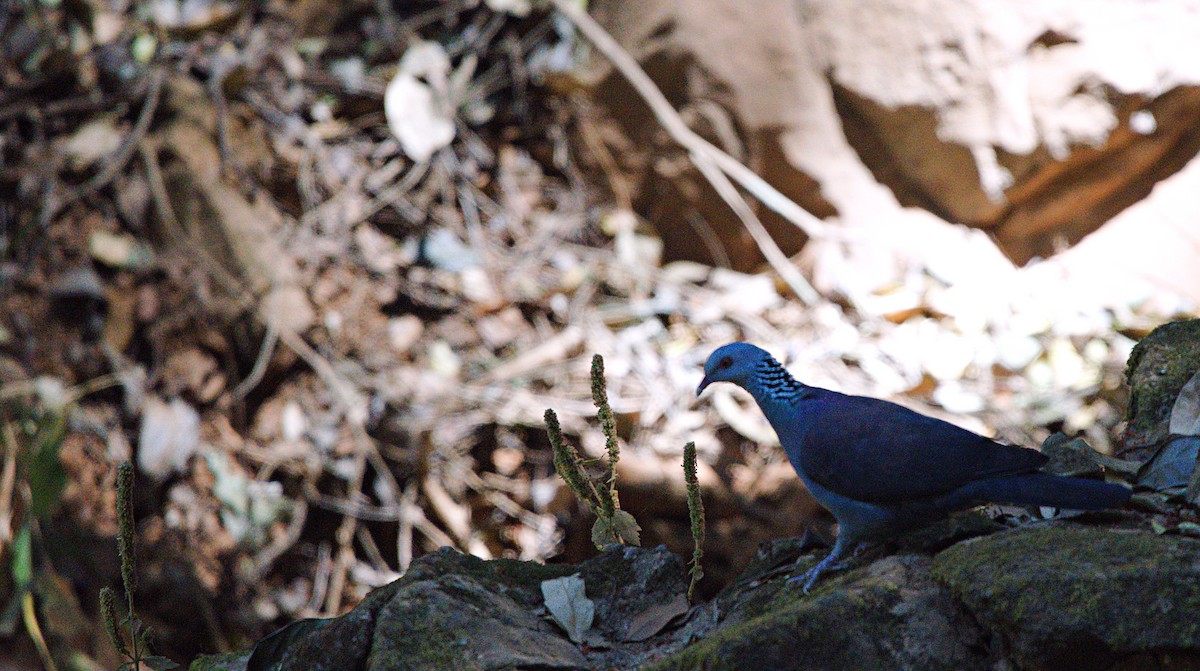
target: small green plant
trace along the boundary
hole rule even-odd
[[[120,383],[116,375],[104,375],[69,388],[64,387],[59,379],[49,376],[0,384],[0,475],[0,481],[7,481],[7,487],[0,486],[7,498],[0,501],[0,526],[8,526],[11,537],[0,531],[0,556],[8,557],[12,586],[9,603],[0,605],[4,613],[0,628],[10,629],[17,612],[44,668],[53,671],[60,667],[39,623],[39,617],[55,621],[51,597],[41,588],[46,578],[42,563],[34,559],[36,550],[42,543],[41,524],[51,519],[60,506],[68,477],[60,458],[75,405],[82,397]]]
[[[607,477],[598,483],[585,474],[585,467],[600,460],[585,460],[566,441],[556,414],[552,409],[547,409],[544,416],[556,471],[572,491],[598,518],[591,533],[593,542],[600,549],[614,543],[640,545],[639,527],[631,514],[620,509],[616,485],[616,468],[619,458],[615,418],[607,397],[603,358],[599,354],[592,356],[591,383],[593,401],[597,408],[597,417],[606,440]],[[696,586],[703,576],[701,563],[705,533],[705,518],[698,479],[696,449],[694,442],[689,442],[684,449],[684,470],[691,531],[695,542],[689,575],[688,599],[692,598]]]
[[[60,505],[67,478],[59,457],[66,433],[67,415],[63,405],[56,406],[10,402],[26,392],[32,393],[37,389],[33,386],[23,389],[15,384],[0,387],[0,455],[6,456],[0,480],[8,478],[8,499],[0,502],[0,519],[16,532],[11,536],[11,551],[6,553],[4,533],[0,532],[0,556],[9,556],[9,569],[13,583],[12,602],[2,607],[6,610],[19,604],[20,616],[26,632],[33,643],[44,668],[54,671],[58,666],[39,622],[38,590],[35,586],[39,579],[38,563],[34,560],[35,548],[40,541],[40,524],[50,518]],[[24,483],[23,493],[13,496],[13,481]],[[23,514],[13,514],[15,500],[24,500],[28,506],[15,505],[16,512],[24,509]]]
[[[132,599],[136,585],[136,568],[134,548],[134,523],[132,505],[134,470],[131,463],[122,461],[117,470],[117,497],[116,504],[118,523],[118,554],[120,562],[122,583],[127,599],[127,615],[123,618],[118,615],[117,596],[110,586],[102,588],[99,595],[101,615],[106,633],[115,648],[131,661],[122,664],[118,671],[140,671],[144,668],[161,671],[178,667],[176,663],[165,657],[149,655],[151,632],[136,616]],[[128,646],[122,632],[123,628],[128,631]]]
[[[690,579],[688,590],[688,600],[692,599],[696,585],[702,578],[704,574],[701,564],[705,534],[705,517],[698,479],[696,447],[694,442],[690,442],[684,447],[683,458],[683,467],[684,471],[691,530],[694,542],[694,549],[689,573]]]
[[[616,468],[619,458],[615,420],[607,395],[602,357],[598,353],[592,359],[591,380],[593,400],[598,410],[597,416],[606,439],[607,464],[609,472],[605,481],[599,486],[584,474],[585,466],[597,460],[585,460],[565,441],[557,416],[551,408],[546,411],[545,419],[556,471],[574,493],[598,517],[591,534],[593,542],[600,549],[615,543],[640,545],[640,528],[632,515],[620,508],[616,485]]]

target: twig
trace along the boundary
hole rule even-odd
[[[257,357],[251,371],[231,392],[234,399],[241,400],[261,382],[266,370],[269,361],[278,341],[278,329],[272,320],[266,324],[266,332]]]
[[[540,370],[553,363],[565,359],[584,342],[585,334],[580,327],[572,325],[564,329],[558,334],[515,357],[497,366],[483,376],[483,382],[496,382],[519,377]]]
[[[515,501],[505,493],[496,487],[494,483],[486,480],[473,472],[468,472],[466,485],[479,493],[498,510],[519,521],[527,527],[536,528],[540,522],[538,514],[528,510]]]
[[[331,550],[328,543],[320,543],[317,550],[316,569],[312,581],[312,592],[304,610],[301,614],[302,617],[319,617],[322,612],[321,604],[325,601],[331,579],[332,564],[331,559]]]
[[[608,183],[617,205],[620,209],[632,211],[632,187],[618,166],[617,162],[605,142],[601,139],[599,131],[595,128],[592,116],[592,106],[581,102],[579,106],[582,112],[579,116],[579,127],[580,136],[592,158],[598,163]]]
[[[702,243],[719,265],[726,268],[733,267],[725,249],[711,225],[694,211],[688,214],[685,221],[699,237]]]
[[[240,576],[245,584],[254,584],[261,580],[280,556],[295,545],[300,539],[307,516],[308,505],[305,500],[301,499],[294,503],[287,528],[283,536],[275,538],[252,558],[248,566],[240,571]]]
[[[241,281],[226,269],[223,264],[209,253],[208,249],[194,239],[185,229],[175,213],[157,157],[157,148],[145,142],[140,148],[149,188],[161,224],[166,235],[174,239],[176,243],[196,253],[203,262],[209,276],[220,285],[230,296],[234,297],[238,308],[243,309],[248,305],[251,297],[250,293],[243,289]]]
[[[416,529],[422,533],[431,542],[434,547],[455,547],[455,541],[432,522],[424,513],[423,509],[414,504],[411,509],[412,517],[412,522]],[[409,561],[411,564],[411,557]]]
[[[794,224],[811,237],[825,237],[828,233],[826,224],[780,193],[758,175],[718,148],[713,146],[690,129],[634,58],[626,51],[589,15],[570,0],[551,0],[556,9],[575,24],[583,34],[630,82],[671,137],[691,152],[706,155],[722,169],[767,206]]]
[[[348,224],[348,228],[368,220],[385,207],[392,205],[400,205],[402,196],[415,187],[427,173],[431,164],[428,160],[413,165],[400,181],[384,190],[375,197]],[[334,204],[341,199],[343,191],[329,199],[319,206],[306,212],[301,217],[297,227],[303,228],[312,226],[323,213]]]
[[[0,122],[4,122],[18,116],[28,115],[43,123],[47,120],[61,115],[93,112],[99,110],[112,110],[120,101],[118,95],[98,95],[94,88],[86,90],[84,93],[63,99],[41,103],[35,100],[31,87],[25,87],[24,91],[9,89],[3,92],[9,95],[9,99],[19,101],[0,108]]]
[[[107,157],[105,167],[84,185],[79,194],[81,196],[91,193],[107,185],[125,166],[131,158],[148,131],[159,102],[162,89],[165,79],[165,72],[161,69],[155,69],[150,74],[147,94],[145,102],[134,127],[114,153]]]
[[[371,465],[375,470],[376,476],[381,482],[377,482],[375,486],[376,493],[386,507],[398,507],[400,503],[397,497],[402,491],[400,484],[393,473],[374,439],[370,439],[370,448],[367,453],[367,457]]]
[[[379,572],[388,571],[390,574],[391,570],[368,529],[360,526],[356,532],[356,538],[365,551],[374,569]]]
[[[62,405],[69,405],[74,403],[84,396],[122,384],[118,374],[109,373],[101,375],[69,388],[64,393]],[[0,386],[0,401],[5,401],[20,397],[33,395],[38,392],[37,380],[23,380]]]
[[[338,550],[325,603],[325,611],[328,616],[336,616],[340,611],[344,587],[351,564],[355,557],[353,543],[355,535],[359,527],[359,520],[352,516],[344,516],[335,535],[338,546]],[[347,496],[349,500],[359,500],[362,496],[362,487],[366,472],[366,451],[362,449],[361,444],[354,457],[353,474]],[[352,429],[356,434],[362,427],[352,423]]]
[[[400,502],[400,508],[401,512],[397,537],[397,564],[400,572],[406,572],[413,559],[413,533],[414,523],[411,511],[420,509],[416,506],[417,488],[416,483],[410,483],[403,491]]]
[[[362,429],[366,420],[366,404],[353,384],[342,378],[328,361],[311,347],[296,331],[290,328],[278,326],[280,340],[301,358],[333,393],[336,401],[345,413],[347,420],[356,432]]]
[[[431,543],[434,547],[454,547],[458,544],[456,540],[444,532],[429,520],[416,502],[417,496],[417,485],[410,482],[397,506],[385,507],[370,506],[362,503],[351,503],[311,490],[306,493],[309,502],[321,508],[327,509],[365,521],[384,522],[398,522],[400,527],[397,542],[398,563],[402,572],[406,570],[413,558],[413,545],[412,534],[414,530],[421,532]]]
[[[478,205],[474,198],[474,193],[472,189],[468,188],[465,183],[455,190],[463,217],[465,231],[471,248],[484,259],[485,268],[489,265],[487,261],[490,249],[484,230]]]
[[[351,501],[356,500],[361,496],[368,455],[374,446],[364,427],[366,420],[366,404],[355,386],[340,375],[326,359],[317,352],[293,329],[277,325],[280,339],[308,365],[333,393],[334,401],[341,409],[354,437],[357,449],[354,459],[354,470],[347,496]],[[358,526],[357,516],[345,515],[336,533],[338,548],[324,601],[324,612],[331,616],[337,614],[340,609],[343,589],[350,564],[354,557],[353,542]]]
[[[213,104],[216,120],[217,146],[222,169],[227,168],[231,161],[228,103],[223,91],[224,81],[226,77],[235,65],[232,58],[219,55],[223,52],[218,52],[214,59],[207,83],[208,93]]]
[[[406,29],[414,32],[428,25],[439,22],[445,21],[454,15],[463,12],[477,4],[476,2],[468,2],[464,0],[455,0],[451,2],[446,2],[407,18],[404,23]]]
[[[402,519],[403,513],[400,507],[390,506],[375,506],[359,502],[348,502],[336,497],[320,493],[311,488],[305,493],[308,502],[320,508],[330,510],[342,515],[355,517],[361,520],[373,522],[394,522]]]
[[[807,282],[774,241],[749,206],[723,172],[707,160],[697,160],[694,164],[710,183],[721,197],[741,220],[769,263],[803,302],[810,305],[817,303],[820,297],[813,287]]]
[[[166,73],[161,69],[154,69],[149,75],[149,81],[146,99],[133,128],[114,152],[104,158],[103,167],[90,179],[60,199],[45,199],[46,205],[39,213],[38,219],[43,230],[61,212],[73,203],[105,187],[122,171],[138,148],[149,129],[154,113],[157,109]]]
[[[818,300],[818,294],[789,262],[726,176],[731,177],[764,204],[804,231],[811,239],[828,235],[826,225],[775,189],[755,173],[692,131],[641,67],[594,19],[570,0],[552,0],[553,5],[578,28],[633,86],[671,137],[688,151],[695,165],[743,222],[771,265],[803,302],[812,304]]]
[[[14,537],[13,530],[11,509],[16,476],[17,439],[12,422],[5,421],[0,429],[0,440],[3,444],[3,466],[0,470],[0,547],[7,547]]]
[[[431,474],[425,477],[422,483],[422,488],[430,505],[457,541],[456,546],[467,549],[470,540],[471,530],[469,511],[459,503],[455,501],[436,478]]]

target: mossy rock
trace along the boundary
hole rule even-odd
[[[705,670],[710,671],[757,669],[788,670],[855,669],[859,671],[909,669],[966,671],[993,668],[994,662],[969,614],[929,575],[930,558],[918,555],[887,557],[864,567],[823,580],[810,596],[781,579],[756,587],[752,597],[726,606],[731,608],[705,638],[649,667],[645,671]]]
[[[499,668],[491,654],[517,654],[517,661],[554,668],[581,666],[584,660],[578,650],[555,631],[553,625],[536,617],[538,586],[542,580],[560,577],[579,569],[508,560],[486,561],[445,548],[417,560],[404,577],[374,591],[350,612],[338,618],[303,620],[276,632],[258,644],[246,667],[252,671],[283,671],[293,669],[317,669],[332,671],[403,669],[436,671],[450,668],[466,670]]]
[[[339,618],[299,621],[259,642],[247,664],[248,671],[288,671],[296,669],[327,671],[497,671],[511,669],[580,669],[637,668],[655,644],[645,642],[634,629],[647,621],[646,613],[665,612],[660,625],[644,633],[647,639],[685,609],[686,570],[681,559],[662,548],[647,549],[616,546],[578,565],[549,565],[511,560],[486,561],[445,548],[418,559],[403,577],[372,592],[360,605]],[[577,645],[548,617],[541,586],[544,581],[576,574],[585,582],[587,598],[593,602],[595,619],[585,634],[592,645]]]
[[[1155,534],[1148,531],[1125,531],[1061,525],[1040,525],[986,536],[956,545],[935,556],[932,575],[946,585],[986,629],[1000,634],[1020,668],[1105,669],[1120,661],[1124,666],[1145,660],[1149,668],[1200,668],[1200,539]]]
[[[1130,388],[1130,399],[1126,414],[1129,424],[1124,443],[1127,448],[1142,448],[1156,445],[1167,437],[1170,414],[1180,390],[1200,368],[1200,318],[1169,323],[1155,329],[1134,347],[1126,368],[1126,381]]]

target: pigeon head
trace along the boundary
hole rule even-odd
[[[711,354],[705,363],[705,375],[697,390],[697,396],[710,384],[716,382],[730,382],[747,389],[757,374],[761,363],[771,358],[767,352],[753,345],[742,342],[735,342],[720,347]]]

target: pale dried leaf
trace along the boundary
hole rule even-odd
[[[101,117],[82,126],[67,140],[62,149],[74,171],[84,170],[106,156],[115,152],[119,147],[123,139],[121,131],[116,127],[114,119],[110,117]]]
[[[1179,435],[1200,435],[1200,372],[1196,372],[1182,388],[1174,403],[1170,418],[1169,433]]]
[[[640,641],[645,640],[656,634],[669,624],[674,619],[688,611],[688,602],[685,594],[678,594],[670,600],[650,607],[631,618],[622,638],[626,641]]]
[[[584,580],[576,574],[541,582],[541,589],[545,604],[553,619],[567,634],[570,639],[577,644],[582,643],[584,634],[592,625],[595,613],[595,603],[586,597]]]
[[[95,231],[89,236],[88,243],[89,252],[93,258],[109,267],[137,270],[149,268],[154,264],[155,258],[153,249],[146,243],[138,240],[127,234],[116,234],[103,231]]]
[[[166,402],[156,396],[147,399],[143,410],[138,442],[138,465],[140,470],[153,478],[161,480],[174,473],[181,472],[197,449],[200,437],[200,416],[190,405],[180,399]]]
[[[485,0],[485,4],[494,12],[505,12],[518,17],[525,17],[531,12],[532,5],[530,0]]]
[[[417,162],[425,162],[438,150],[448,145],[455,138],[454,109],[448,96],[449,60],[441,46],[433,42],[423,42],[410,47],[401,61],[398,72],[386,88],[384,99],[384,111],[389,128],[399,140],[406,155]]]
[[[1159,491],[1187,485],[1195,469],[1200,441],[1200,437],[1192,436],[1177,436],[1168,441],[1141,470],[1137,481],[1139,485]]]

